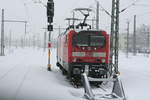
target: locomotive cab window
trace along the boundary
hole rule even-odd
[[[96,46],[100,47],[104,47],[105,45],[105,38],[106,37],[102,36],[101,32],[100,34],[95,33],[97,32],[91,32],[85,31],[81,32],[83,31],[79,32],[78,34],[74,34],[73,39],[73,46],[94,46],[98,47]]]
[[[103,36],[92,36],[91,34],[90,39],[90,46],[98,46],[103,47],[105,44],[105,37]]]
[[[82,34],[75,34],[73,37],[73,45],[76,46],[88,46],[88,37]]]

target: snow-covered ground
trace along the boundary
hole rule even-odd
[[[0,100],[85,100],[84,96],[84,92],[83,88],[76,89],[69,83],[65,76],[62,75],[60,70],[56,67],[55,62],[56,64],[56,50],[52,49],[51,63],[52,65],[52,71],[50,72],[47,71],[47,51],[43,53],[43,49],[24,48],[24,49],[20,48],[16,49],[14,48],[10,50],[7,50],[6,55],[7,56],[0,56]],[[149,96],[150,90],[150,58],[145,57],[142,55],[132,56],[132,55],[127,59],[123,53],[121,53],[119,59],[119,68],[121,73],[121,77],[124,87],[126,95],[128,100],[149,100],[150,98],[150,94]]]
[[[128,100],[150,100],[150,56],[149,58],[145,56],[142,54],[138,54],[137,56],[133,56],[131,53],[128,59],[127,59],[124,54],[120,54],[119,65],[121,74],[121,78],[123,83],[126,95]]]

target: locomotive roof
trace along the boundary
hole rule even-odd
[[[77,29],[69,28],[71,29],[66,29],[64,32],[59,35],[60,37],[60,35],[64,35],[68,33],[69,31],[74,30],[75,32],[88,31],[106,31],[104,30],[91,29]]]
[[[77,32],[84,31],[103,31],[105,30],[101,30],[91,29],[87,30],[79,29],[73,29]]]

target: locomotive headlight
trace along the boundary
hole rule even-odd
[[[107,61],[103,58],[102,60],[101,58],[101,62],[104,63]]]

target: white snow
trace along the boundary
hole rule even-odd
[[[126,95],[128,100],[149,100],[150,98],[150,58],[147,57],[142,54],[138,54],[137,56],[133,56],[131,53],[128,59],[127,59],[124,54],[121,54],[120,57],[119,62],[120,60],[119,64],[121,75],[122,80],[124,87]]]
[[[51,63],[52,67],[52,71],[50,72],[47,71],[47,51],[43,53],[43,49],[31,48],[14,48],[10,50],[7,50],[6,55],[7,56],[0,56],[0,100],[85,100],[84,96],[84,92],[83,88],[76,89],[69,83],[65,76],[62,75],[60,70],[56,66],[56,50],[52,48]],[[119,68],[121,73],[121,77],[124,87],[126,95],[128,100],[149,100],[150,98],[150,66],[149,68],[150,62],[150,58],[144,57],[146,56],[140,55],[134,56],[130,55],[128,59],[127,59],[123,53],[121,53],[119,59]]]

